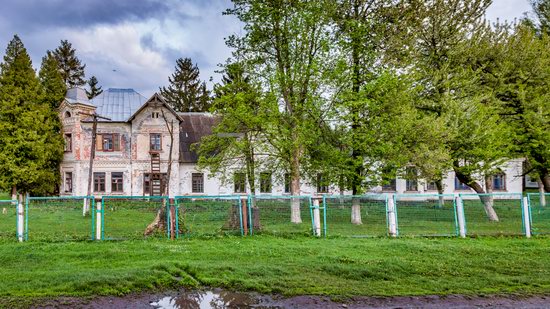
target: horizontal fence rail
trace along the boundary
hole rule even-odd
[[[94,239],[95,217],[93,213],[88,210],[94,207],[94,199],[90,196],[63,196],[59,197],[30,197],[26,198],[25,207],[25,240],[56,241],[90,240]]]
[[[176,207],[175,216],[175,224],[176,238],[182,237],[207,236],[232,235],[244,235],[247,228],[245,225],[247,214],[247,196],[175,196],[175,203]]]
[[[16,200],[0,200],[0,211],[1,209],[0,218],[0,240],[16,240],[18,236],[18,232],[20,223],[17,215],[18,201]]]
[[[169,202],[168,197],[162,196],[104,196],[101,200],[100,216],[102,224],[101,240],[117,240],[140,239],[151,237],[156,238],[167,238],[170,234],[170,219]]]
[[[261,235],[307,235],[337,237],[435,237],[439,236],[454,237],[542,235],[550,233],[550,213],[547,202],[550,198],[550,194],[529,193],[525,197],[521,194],[499,192],[490,194],[369,194],[353,196],[343,195],[301,196],[242,195],[194,196],[177,196],[173,199],[163,196],[105,196],[97,200],[92,196],[50,197],[28,197],[23,204],[13,200],[0,200],[0,240],[65,241],[92,240],[120,240],[154,238],[176,238]]]
[[[249,229],[251,234],[264,234],[279,235],[302,234],[309,235],[313,234],[313,228],[314,224],[313,219],[312,199],[311,196],[282,196],[248,195],[248,221]]]

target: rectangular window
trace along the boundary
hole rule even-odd
[[[101,133],[103,134],[98,134],[96,138],[96,150],[105,152],[120,151],[120,134],[116,133]]]
[[[204,191],[204,174],[202,173],[192,173],[192,192],[195,193],[203,193]]]
[[[260,192],[263,193],[271,193],[272,191],[272,174],[268,172],[263,172],[265,173],[260,173]]]
[[[426,190],[429,191],[437,191],[438,189],[437,190],[437,185],[436,181],[431,181],[426,184]]]
[[[111,173],[111,192],[123,192],[123,173],[121,172],[115,172]]]
[[[499,174],[497,174],[492,177],[492,181],[493,189],[496,190],[506,190],[506,183],[505,178],[506,180],[505,174],[501,173]]]
[[[416,168],[412,167],[407,167],[406,170],[406,191],[418,191],[417,180],[417,172]]]
[[[458,178],[459,177],[455,177],[454,186],[455,184],[455,190],[470,190],[470,187],[467,185],[462,183]]]
[[[396,191],[396,179],[394,178],[392,179],[385,179],[383,180],[382,189],[384,191]]]
[[[72,186],[73,182],[72,172],[66,172],[65,175],[65,186],[64,191],[67,193],[71,193],[73,190]]]
[[[284,192],[286,193],[290,193],[291,191],[291,178],[289,173],[285,173],[284,176]]]
[[[67,152],[71,152],[72,150],[72,134],[68,133],[64,135],[65,142],[65,146],[64,151]]]
[[[160,114],[162,113],[158,112],[154,111],[156,112],[152,112],[152,118],[156,119],[160,118]]]
[[[328,184],[326,178],[323,174],[318,174],[317,177],[317,192],[320,193],[327,193],[328,191]]]
[[[95,172],[97,173],[93,173],[94,183],[94,192],[105,192],[105,173],[103,172]]]
[[[151,133],[150,136],[150,150],[153,151],[160,151],[162,150],[161,145],[161,134],[159,133]]]
[[[234,192],[237,193],[245,193],[246,191],[246,175],[243,173],[235,173],[234,176]]]
[[[144,178],[143,185],[144,195],[150,195],[151,191],[151,185],[150,178],[150,174],[144,174]]]
[[[155,191],[160,191],[161,195],[163,194],[167,180],[167,173],[164,173],[160,174],[160,175],[160,179],[158,178],[159,176],[155,176],[156,178],[157,179],[153,179],[152,175],[149,173],[144,173],[143,180],[143,195],[153,195],[153,186],[156,186]]]

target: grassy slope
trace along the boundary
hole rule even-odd
[[[342,297],[357,295],[400,295],[443,294],[550,293],[550,238],[540,238],[531,240],[515,238],[441,239],[313,239],[305,237],[285,238],[260,236],[251,238],[222,238],[205,240],[167,241],[158,240],[117,242],[25,243],[0,242],[0,306],[2,297],[11,296],[15,297],[73,295],[77,296],[117,294],[182,286],[213,286],[289,295],[314,294]]]

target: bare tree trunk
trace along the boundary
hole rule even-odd
[[[444,192],[444,188],[442,179],[440,178],[436,180],[436,185],[439,196],[439,202],[438,206],[439,208],[443,208],[445,203],[444,196],[443,197]]]
[[[495,211],[493,207],[493,197],[489,195],[483,195],[486,193],[483,189],[481,185],[472,178],[471,175],[468,175],[461,172],[458,167],[459,167],[458,162],[454,162],[454,168],[456,176],[461,182],[466,184],[472,188],[475,192],[479,194],[479,197],[484,206],[484,208],[489,220],[494,222],[498,222],[499,220],[498,216]],[[492,184],[487,187],[492,191]],[[485,180],[487,183],[487,178]]]
[[[351,218],[351,223],[355,225],[361,225],[362,223],[361,213],[360,202],[360,198],[356,197],[353,197],[352,199]]]
[[[488,195],[480,196],[482,203],[483,201],[485,211],[490,221],[497,222],[499,221],[498,215],[496,213],[493,206],[494,206],[494,198],[492,195],[493,191],[492,184],[492,180],[491,176],[485,176],[486,191]]]
[[[296,146],[292,153],[291,164],[291,192],[292,196],[300,196],[300,148]],[[301,202],[299,198],[291,198],[291,222],[297,224],[302,223],[300,208],[300,202]]]
[[[17,200],[17,190],[16,186],[13,186],[11,192],[11,200]]]
[[[538,177],[537,181],[539,192],[539,198],[541,208],[546,206],[546,198],[545,194],[544,185],[542,181],[539,176],[539,179]]]
[[[543,176],[540,177],[543,184],[544,188],[546,192],[546,193],[550,193],[550,173],[549,175],[548,173]]]

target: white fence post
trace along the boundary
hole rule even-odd
[[[318,237],[322,236],[321,235],[321,231],[320,214],[319,199],[317,198],[313,198],[313,213],[314,231],[314,235]]]
[[[23,242],[24,238],[24,221],[25,223],[24,216],[24,208],[23,203],[19,201],[20,202],[17,202],[16,210],[17,214],[17,237],[19,242]]]
[[[531,236],[531,230],[529,204],[529,200],[527,197],[523,197],[523,201],[522,205],[523,209],[522,208],[523,216],[525,231],[525,236],[528,238],[532,237]]]
[[[466,223],[465,218],[463,201],[461,197],[457,194],[455,196],[456,209],[457,213],[457,218],[459,231],[459,235],[462,239],[466,237]]]
[[[387,214],[388,218],[389,234],[392,237],[397,237],[397,218],[396,207],[393,193],[388,196]]]
[[[96,223],[96,240],[101,240],[102,238],[102,217],[101,212],[102,214],[102,209],[103,205],[102,204],[101,199],[97,199],[96,202],[96,209],[95,213]]]

